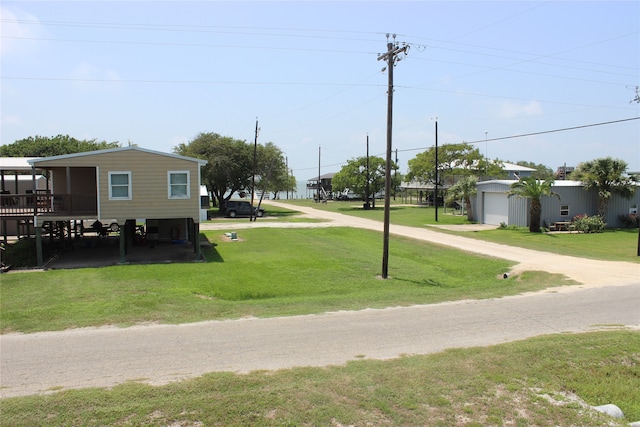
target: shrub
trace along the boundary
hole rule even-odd
[[[606,224],[601,217],[596,215],[590,217],[585,214],[583,215],[576,215],[573,219],[572,226],[573,230],[580,232],[587,233],[600,233],[606,228]]]
[[[625,228],[638,228],[640,225],[640,216],[632,214],[628,214],[630,215],[619,215],[619,218]]]

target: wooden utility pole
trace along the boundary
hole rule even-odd
[[[318,155],[318,171],[317,190],[317,203],[320,203],[320,190],[321,180],[320,176],[321,170],[321,146],[319,146]]]
[[[257,148],[258,130],[259,132],[258,123],[258,118],[256,118],[255,135],[254,141],[253,164],[252,186],[251,195],[251,203],[250,222],[255,221],[254,214],[254,205],[255,183],[255,178],[257,171]]]
[[[438,222],[438,192],[439,172],[438,149],[438,123],[436,117],[435,126],[435,192],[434,196],[435,212],[435,221]]]
[[[396,35],[393,35],[393,41],[389,43],[389,34],[387,34],[387,52],[379,56],[377,60],[385,60],[387,64],[386,68],[388,72],[388,92],[387,115],[387,144],[385,174],[385,194],[383,242],[382,279],[388,279],[389,233],[391,180],[392,133],[393,99],[393,72],[396,62],[402,59],[402,55],[406,55],[410,45],[404,44],[401,46],[395,41]]]

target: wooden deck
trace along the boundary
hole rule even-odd
[[[72,217],[77,216],[86,216],[97,215],[97,199],[95,196],[81,195],[73,195],[43,194],[38,193],[34,194],[4,194],[0,195],[0,216],[4,219],[14,219],[38,216]]]

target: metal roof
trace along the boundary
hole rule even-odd
[[[40,159],[36,157],[0,157],[0,170],[5,171],[31,171],[32,167],[29,161]]]
[[[28,161],[29,164],[33,164],[46,161],[80,157],[92,155],[98,155],[108,153],[131,150],[155,154],[185,160],[197,162],[201,165],[204,165],[208,163],[206,160],[183,156],[167,153],[146,149],[136,146],[129,146],[125,147],[121,147],[112,149],[108,149],[91,151],[68,154],[42,158],[35,158]]]

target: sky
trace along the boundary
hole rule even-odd
[[[69,135],[76,138],[135,144],[146,149],[169,152],[180,143],[188,143],[202,133],[211,132],[254,143],[258,121],[257,143],[274,142],[283,152],[296,179],[307,180],[321,174],[336,172],[349,160],[366,155],[367,136],[370,154],[385,157],[387,142],[388,70],[383,55],[389,42],[410,46],[393,68],[392,151],[404,174],[409,160],[435,143],[437,120],[439,145],[472,142],[484,156],[513,162],[526,160],[555,169],[606,156],[626,160],[630,171],[640,171],[640,103],[631,102],[640,83],[640,2],[636,1],[241,1],[1,1],[0,6],[0,117],[2,146],[30,136]]]

